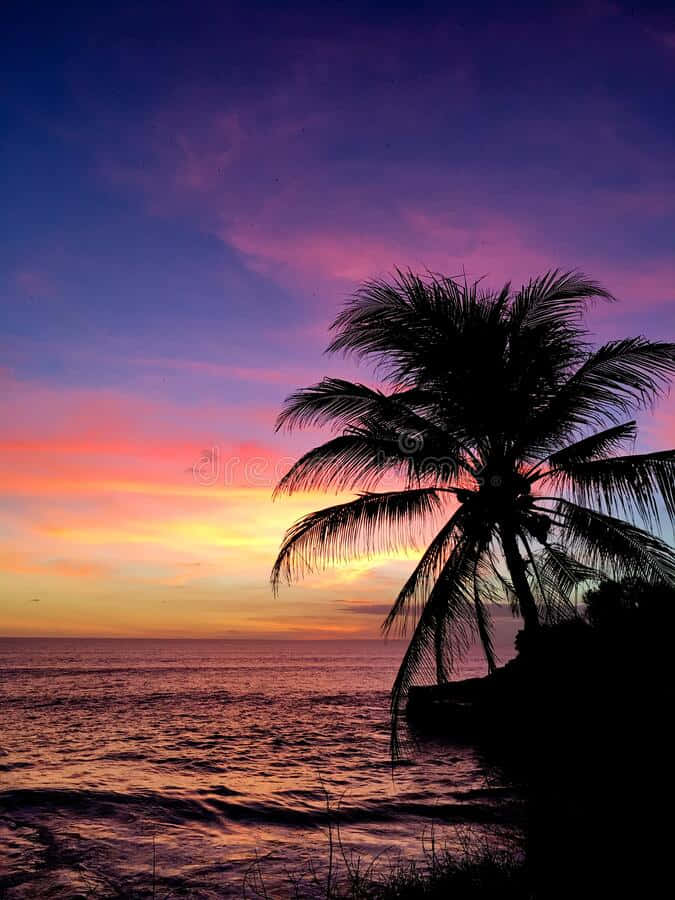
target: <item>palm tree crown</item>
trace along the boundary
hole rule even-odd
[[[301,577],[304,572],[361,555],[413,546],[421,528],[431,526],[435,534],[397,597],[382,627],[387,634],[396,626],[413,631],[391,695],[394,719],[407,688],[419,677],[447,680],[456,656],[478,637],[491,670],[495,667],[490,612],[492,602],[507,599],[528,630],[573,613],[576,587],[606,577],[675,584],[675,553],[665,541],[646,530],[675,519],[675,450],[626,455],[623,448],[637,436],[633,413],[656,402],[675,371],[675,344],[634,337],[591,348],[582,318],[590,301],[614,299],[605,289],[579,272],[548,272],[514,292],[508,284],[498,293],[449,278],[398,271],[392,280],[365,283],[335,320],[329,349],[371,362],[386,391],[331,377],[288,397],[277,428],[330,425],[336,436],[301,456],[277,485],[276,495],[305,490],[360,491],[354,499],[307,515],[288,529],[272,572],[273,586]],[[386,477],[395,477],[398,490],[376,491]]]

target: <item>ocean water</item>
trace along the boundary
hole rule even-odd
[[[441,741],[423,741],[410,760],[392,770],[389,757],[388,692],[404,648],[398,641],[313,641],[0,639],[0,896],[11,898],[60,897],[241,897],[244,882],[250,885],[258,859],[270,897],[288,896],[287,871],[304,872],[311,863],[321,870],[327,849],[327,816],[339,824],[344,848],[380,865],[399,856],[420,857],[424,838],[449,843],[511,825],[518,817],[518,801],[510,788],[485,769],[475,748]],[[462,675],[482,674],[484,666],[477,653],[471,653]],[[501,657],[510,654],[512,631],[502,638]]]

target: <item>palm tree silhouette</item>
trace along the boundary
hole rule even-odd
[[[508,284],[499,292],[484,291],[479,283],[398,271],[391,280],[366,282],[336,318],[329,350],[369,361],[388,392],[333,377],[291,395],[278,419],[277,429],[329,424],[339,434],[302,456],[276,486],[275,495],[305,490],[361,491],[355,499],[308,514],[288,529],[271,574],[275,591],[282,579],[290,583],[309,571],[358,556],[413,546],[425,526],[439,528],[397,597],[382,627],[387,634],[397,623],[404,634],[412,624],[412,635],[391,693],[394,718],[409,686],[421,676],[446,681],[457,657],[477,637],[483,645],[489,671],[495,668],[490,612],[492,602],[507,599],[523,620],[525,632],[574,613],[575,588],[602,578],[637,578],[648,583],[675,583],[675,554],[669,545],[647,530],[675,517],[675,450],[617,456],[636,436],[636,421],[626,419],[664,394],[675,368],[675,344],[635,337],[591,348],[582,318],[590,302],[614,299],[602,286],[578,272],[551,271],[513,292]],[[396,479],[396,490],[374,491],[387,477]]]

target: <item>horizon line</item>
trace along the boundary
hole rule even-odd
[[[243,635],[233,636],[190,636],[172,635],[168,636],[146,635],[62,635],[0,634],[0,640],[179,640],[202,641],[206,640],[219,641],[254,641],[258,640],[281,641],[332,641],[376,641],[384,644],[406,640],[406,637],[376,637],[361,636],[349,637],[316,637],[308,636],[304,637],[267,636],[247,636]]]

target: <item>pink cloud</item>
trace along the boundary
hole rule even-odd
[[[8,378],[0,400],[0,478],[3,492],[11,495],[111,493],[199,490],[193,467],[207,468],[203,458],[204,447],[217,454],[219,469],[216,477],[222,486],[266,485],[270,491],[278,468],[281,475],[294,453],[283,440],[264,442],[247,433],[252,421],[272,437],[273,410],[240,408],[205,404],[187,408],[165,399],[150,398],[108,389],[60,388],[37,382],[22,382]]]
[[[639,189],[554,184],[541,166],[531,173],[531,190],[547,196],[543,229],[536,206],[529,208],[518,184],[504,186],[503,171],[458,172],[429,165],[421,169],[379,160],[375,171],[367,163],[334,165],[329,169],[312,157],[311,145],[298,140],[306,121],[319,130],[330,128],[330,122],[313,122],[310,109],[305,120],[285,120],[288,111],[280,100],[262,129],[251,127],[251,110],[223,124],[204,98],[199,108],[208,110],[196,126],[188,109],[175,108],[160,115],[151,134],[156,164],[140,172],[117,170],[114,176],[142,190],[156,214],[192,217],[240,254],[249,268],[301,293],[318,307],[333,306],[356,282],[390,271],[395,265],[488,276],[487,283],[518,282],[551,267],[581,267],[605,281],[632,304],[672,299],[674,266],[667,258],[638,262],[615,254],[610,257],[588,245],[574,252],[566,238],[579,230],[579,223],[602,234],[609,224],[641,218],[658,219],[675,213],[674,193],[659,161],[627,142],[611,122],[617,111],[609,107],[600,121],[591,105],[580,112],[597,154],[624,159],[626,167],[642,173]],[[559,121],[531,122],[525,132],[534,142],[544,140],[554,145],[567,139]],[[229,370],[227,377],[258,377],[250,372]]]

